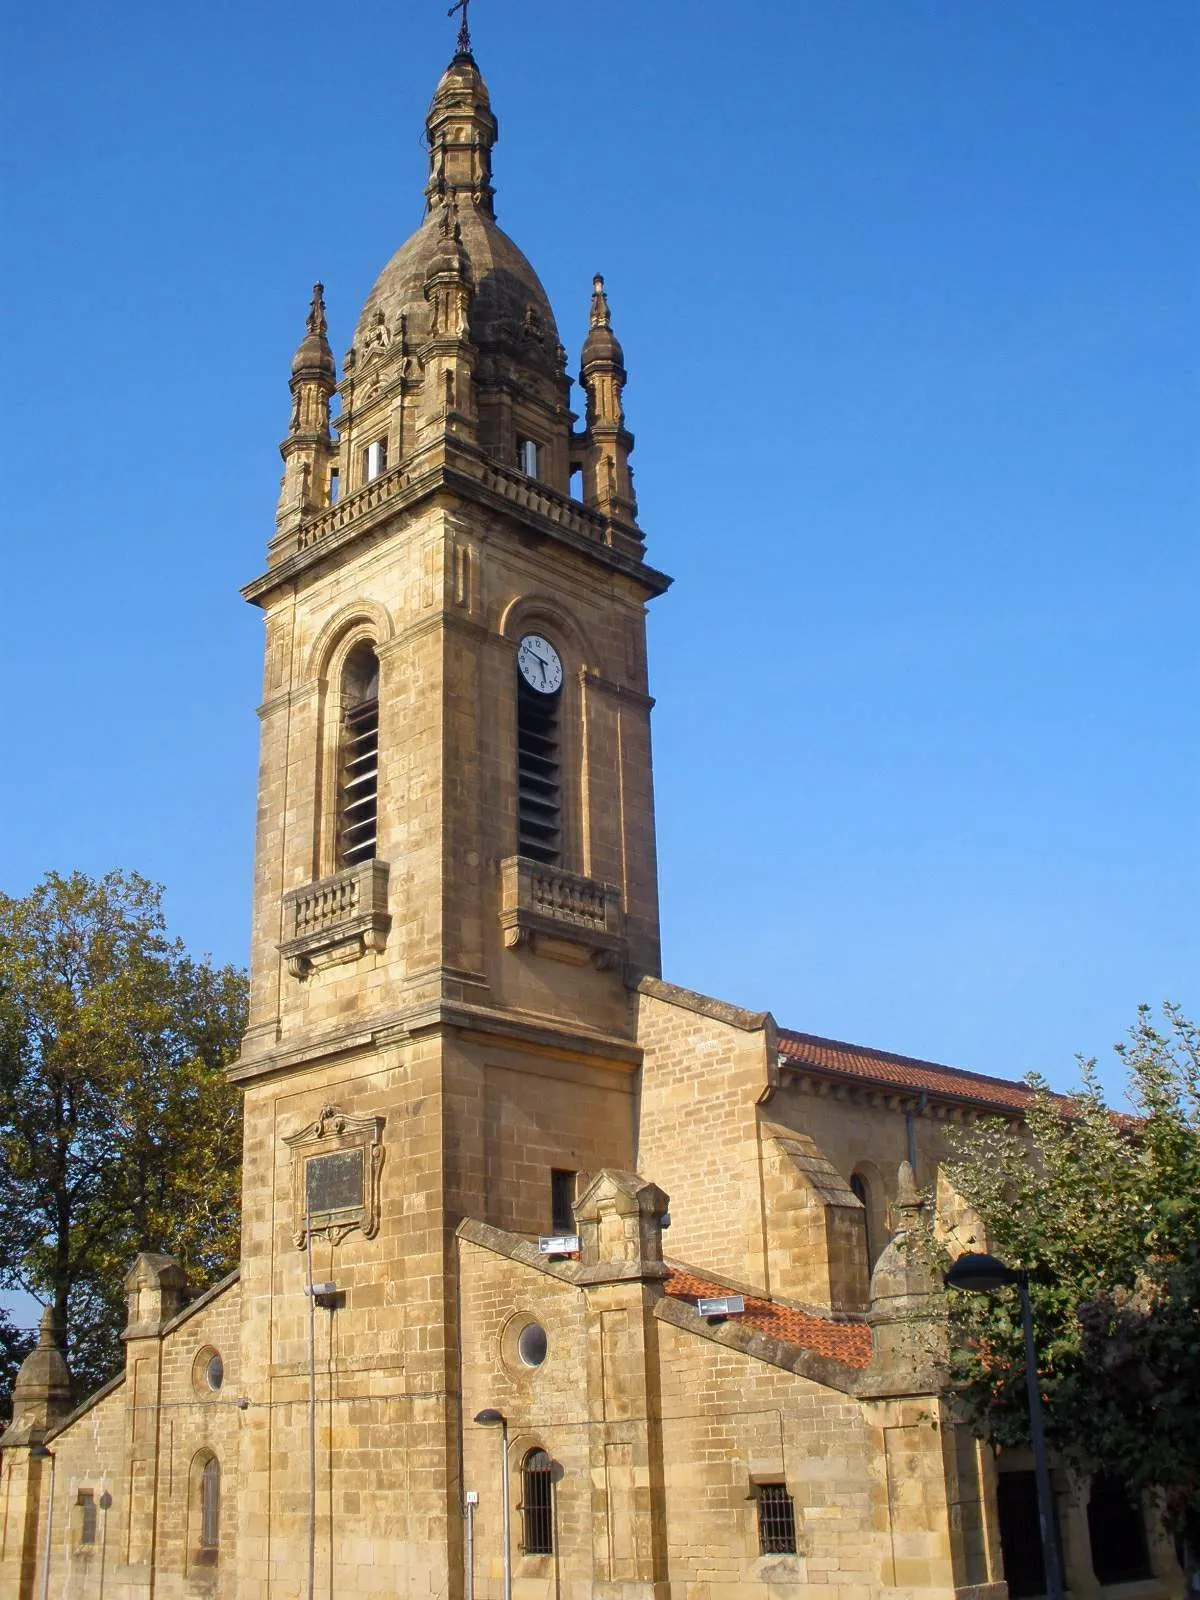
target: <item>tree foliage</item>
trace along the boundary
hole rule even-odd
[[[16,1326],[7,1312],[0,1309],[0,1417],[5,1416],[6,1397],[10,1395],[19,1368],[26,1355],[30,1353],[36,1342],[36,1335],[30,1330]]]
[[[1114,1471],[1134,1490],[1160,1495],[1171,1527],[1200,1551],[1200,1031],[1168,1005],[1160,1027],[1144,1006],[1126,1044],[1119,1046],[1133,1117],[1107,1107],[1094,1061],[1082,1062],[1082,1086],[1070,1097],[1054,1097],[1038,1079],[1026,1137],[998,1121],[956,1135],[946,1175],[982,1222],[983,1236],[974,1243],[1029,1273],[1048,1440],[1061,1456],[1085,1471]],[[951,1380],[980,1433],[998,1445],[1025,1445],[1029,1438],[1019,1306],[1015,1289],[991,1294],[951,1294],[946,1298],[952,1333]]]
[[[69,1360],[81,1395],[105,1380],[120,1363],[119,1332],[124,1323],[123,1276],[139,1248],[164,1250],[180,1258],[195,1282],[211,1281],[233,1267],[238,1253],[241,1096],[223,1075],[245,1024],[246,980],[240,970],[195,960],[167,933],[159,887],[134,874],[112,873],[101,879],[51,874],[25,898],[0,897],[0,1288],[22,1289],[54,1304],[68,1333]]]

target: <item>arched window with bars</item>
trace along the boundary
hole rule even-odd
[[[554,1552],[552,1465],[550,1456],[542,1448],[535,1448],[525,1456],[522,1468],[522,1550],[527,1555],[548,1555]]]
[[[342,723],[339,749],[337,867],[344,868],[372,859],[377,853],[379,745],[379,664],[374,648],[366,643],[356,646],[347,657],[342,676]]]

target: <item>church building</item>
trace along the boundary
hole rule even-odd
[[[532,266],[494,220],[496,118],[465,31],[429,105],[425,219],[377,277],[338,372],[318,283],[292,364],[282,487],[264,569],[242,592],[265,619],[249,1027],[232,1074],[245,1096],[241,1266],[220,1284],[192,1285],[172,1258],[145,1252],[129,1267],[124,1369],[78,1404],[51,1315],[21,1376],[0,1455],[0,1595],[6,1600],[591,1600],[1005,1600],[1041,1591],[1029,1462],[981,1447],[939,1392],[929,1278],[904,1239],[934,1193],[947,1231],[971,1227],[939,1173],[946,1127],[1026,1110],[1023,1086],[802,1033],[661,978],[645,614],[671,583],[650,561],[631,476],[625,360],[603,278],[579,286],[591,316],[579,360],[580,420],[553,310]],[[1115,1493],[1055,1473],[1066,1569],[1074,1600],[1182,1594],[1171,1554]]]

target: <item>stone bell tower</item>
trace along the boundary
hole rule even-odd
[[[311,1522],[319,1571],[350,1546],[393,1574],[395,1593],[461,1592],[456,1226],[465,1215],[532,1235],[570,1224],[570,1197],[589,1173],[633,1166],[634,981],[658,971],[659,945],[644,608],[670,581],[644,562],[621,395],[626,375],[602,280],[595,279],[581,372],[587,424],[579,430],[554,314],[532,266],[495,222],[492,156],[498,125],[468,41],[461,40],[426,116],[430,163],[425,219],[376,280],[337,378],[318,284],[293,366],[282,488],[265,570],[243,593],[265,613],[265,649],[249,1027],[234,1075],[245,1087],[242,1371],[247,1391],[239,1492],[238,1594],[267,1593],[261,1574],[302,1562]],[[292,1473],[279,1494],[278,1462],[306,1460],[310,1405],[318,1429],[316,1493]],[[309,1324],[311,1278],[335,1286]]]

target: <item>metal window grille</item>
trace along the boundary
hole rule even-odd
[[[520,680],[518,688],[518,854],[548,865],[559,865],[561,858],[561,774],[559,744],[559,695],[548,696],[537,693]]]
[[[576,1174],[573,1170],[551,1169],[551,1200],[552,1212],[551,1229],[554,1234],[568,1234],[573,1232],[575,1227],[573,1210]]]
[[[526,1555],[553,1554],[553,1495],[551,1474],[552,1466],[551,1459],[544,1450],[535,1449],[526,1456],[522,1476],[523,1551]]]
[[[793,1500],[784,1483],[760,1484],[757,1489],[760,1554],[787,1554],[796,1552],[796,1532]]]
[[[203,1467],[201,1479],[201,1514],[200,1547],[205,1550],[216,1550],[219,1545],[220,1513],[220,1467],[216,1457],[210,1457]]]
[[[379,726],[378,669],[373,652],[367,650],[360,659],[348,662],[343,700],[348,703],[344,718],[341,760],[339,854],[339,866],[349,866],[374,858],[377,844]]]
[[[79,1518],[79,1542],[83,1545],[91,1545],[96,1542],[97,1532],[97,1509],[93,1490],[80,1490],[78,1494]]]

